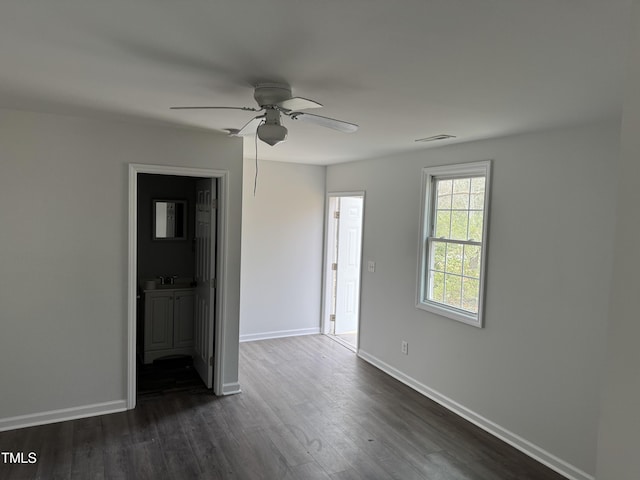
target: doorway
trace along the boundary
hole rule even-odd
[[[364,203],[364,191],[354,193],[331,193],[328,197],[326,228],[327,233],[324,271],[325,275],[323,311],[323,333],[356,352],[359,344],[360,295]]]
[[[156,394],[178,389],[182,390],[205,386],[211,388],[212,379],[209,364],[210,349],[206,348],[209,326],[209,312],[213,310],[215,298],[212,294],[211,272],[215,271],[217,179],[155,174],[138,174],[137,203],[137,274],[139,289],[139,301],[137,319],[137,394]]]
[[[159,358],[176,360],[180,354],[189,356],[193,367],[204,384],[216,394],[223,394],[222,372],[224,359],[222,342],[225,325],[223,283],[216,280],[224,278],[226,256],[225,237],[227,210],[228,172],[204,169],[131,164],[129,168],[129,246],[128,357],[127,407],[135,408],[137,393],[137,365],[139,346],[143,345],[143,362],[148,363]],[[150,245],[161,246],[163,242],[157,239],[158,226],[146,225],[147,233],[138,231],[140,211],[148,207],[153,221],[153,209],[159,201],[151,201],[147,206],[139,204],[138,193],[141,174],[151,174],[167,179],[172,176],[192,185],[191,235],[184,239],[178,238],[163,241],[183,244],[182,256],[187,250],[191,252],[192,272],[182,276],[170,270],[161,274],[164,279],[148,278],[149,269],[139,272],[138,237],[144,234],[156,241]],[[150,339],[140,337],[137,319],[141,304],[148,303],[158,316],[156,334]],[[162,199],[162,204],[175,203],[176,209],[182,199]],[[149,352],[144,349],[145,340],[154,342]]]

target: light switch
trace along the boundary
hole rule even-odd
[[[375,272],[375,262],[373,261],[368,261],[368,271],[372,273]]]

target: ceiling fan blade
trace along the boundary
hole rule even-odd
[[[345,133],[352,133],[358,130],[359,126],[355,124],[327,117],[295,111],[289,115],[292,119],[305,121],[313,123]]]
[[[264,119],[264,115],[260,115],[252,119],[243,126],[234,136],[241,136],[249,134],[254,134],[257,130],[258,126],[262,123]]]
[[[236,107],[214,106],[179,106],[177,107],[170,107],[170,109],[180,110],[183,109],[228,109],[248,111],[253,111],[255,112],[260,111],[263,109],[258,109],[251,107]]]
[[[277,105],[283,109],[291,111],[296,111],[305,109],[316,108],[320,108],[324,106],[319,103],[312,100],[300,97],[294,97],[278,102]]]

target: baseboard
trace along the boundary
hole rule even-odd
[[[394,368],[390,365],[360,349],[358,353],[359,357],[410,387],[491,434],[571,480],[594,480],[594,476],[590,475],[512,432],[489,420],[447,397]]]
[[[320,327],[314,327],[312,328],[297,329],[265,332],[261,333],[240,335],[239,342],[245,342],[287,337],[318,334],[320,333]]]
[[[113,413],[120,412],[127,410],[127,404],[126,399],[108,402],[43,412],[0,419],[0,431],[4,431],[34,426],[47,424],[88,417]]]
[[[227,383],[223,384],[222,391],[222,395],[231,395],[241,393],[240,385],[237,381],[232,383]]]

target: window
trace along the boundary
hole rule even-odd
[[[483,300],[486,259],[486,244],[489,209],[490,161],[424,168],[422,175],[422,192],[421,229],[418,280],[417,307],[450,318],[479,327],[483,325]]]

